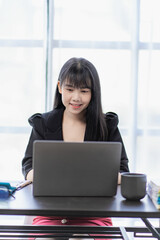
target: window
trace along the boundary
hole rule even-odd
[[[0,155],[0,171],[1,179],[17,179],[22,178],[21,169],[21,163],[30,132],[30,128],[27,122],[27,120],[31,115],[37,111],[45,111],[45,98],[44,63],[44,52],[43,48],[44,36],[44,2],[39,0],[19,1],[6,0],[4,1],[0,0],[0,20],[1,24],[0,33],[0,70],[1,74],[0,83],[0,107],[1,111],[0,124],[0,144],[1,148]]]
[[[0,21],[4,23],[0,30],[0,67],[1,71],[0,106],[3,114],[0,119],[0,142],[3,147],[0,153],[0,168],[2,178],[21,178],[21,163],[31,130],[26,120],[34,113],[47,111],[52,109],[54,93],[58,75],[61,67],[65,61],[72,57],[84,57],[91,61],[96,67],[100,76],[102,89],[102,100],[104,112],[113,111],[117,113],[120,120],[119,127],[124,140],[129,159],[130,171],[145,172],[151,177],[159,176],[158,162],[160,139],[160,109],[157,102],[158,96],[160,72],[159,67],[160,49],[159,12],[160,4],[158,0],[101,0],[97,1],[85,0],[78,1],[70,0],[34,0],[22,1],[0,0]]]

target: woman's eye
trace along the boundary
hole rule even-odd
[[[69,88],[68,87],[67,91],[72,92],[74,90]]]
[[[81,90],[82,93],[88,93],[90,91],[88,90]]]

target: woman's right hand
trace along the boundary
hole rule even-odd
[[[26,177],[26,180],[32,181],[33,183],[33,169],[29,171]]]

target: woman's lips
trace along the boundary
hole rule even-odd
[[[70,103],[72,107],[76,109],[80,108],[82,104],[74,104]]]

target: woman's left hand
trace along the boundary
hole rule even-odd
[[[118,184],[121,184],[121,173],[118,173]]]

